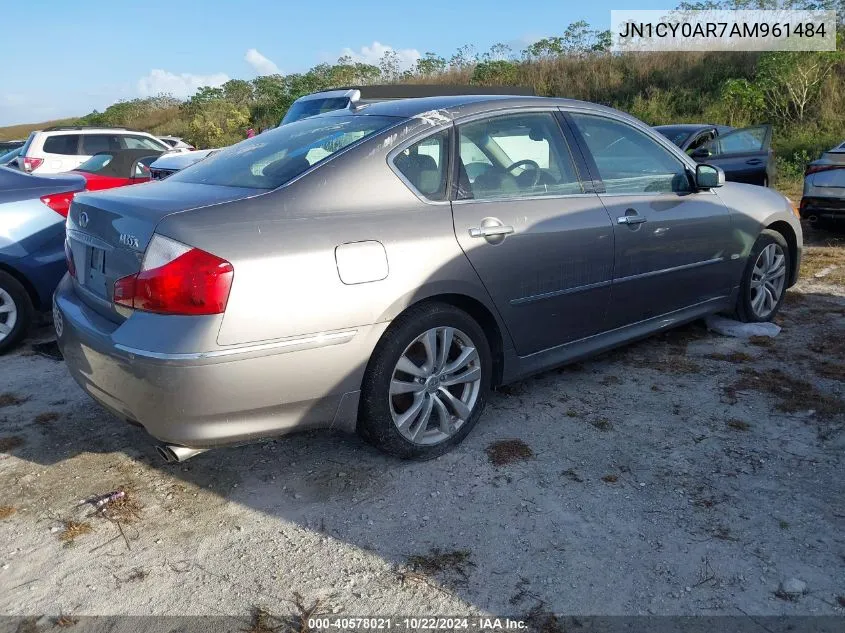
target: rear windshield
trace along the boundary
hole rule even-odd
[[[76,171],[81,171],[93,173],[97,173],[111,163],[114,155],[101,153],[93,156],[76,168]]]
[[[399,121],[393,117],[371,116],[327,116],[311,118],[285,125],[222,150],[172,176],[169,180],[193,183],[265,189],[277,188],[338,151]]]
[[[282,124],[286,124],[323,113],[346,108],[349,102],[348,97],[321,98],[316,98],[294,102],[282,120]]]

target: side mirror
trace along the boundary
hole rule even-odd
[[[712,151],[706,148],[702,147],[693,151],[690,156],[695,159],[705,159],[710,157],[713,155]]]
[[[723,186],[725,182],[725,176],[724,172],[721,168],[711,165],[701,164],[696,166],[695,178],[698,189],[709,189]]]

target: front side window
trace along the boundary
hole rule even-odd
[[[461,125],[459,129],[460,172],[458,198],[479,200],[583,193],[568,147],[554,115],[550,113],[526,113],[499,116]]]
[[[175,174],[169,180],[202,184],[267,189],[277,188],[344,148],[401,120],[394,117],[359,115],[355,116],[328,116],[311,118],[284,125],[217,152]]]
[[[612,194],[628,194],[686,192],[692,191],[685,164],[647,134],[626,123],[605,117],[571,112],[571,118],[584,140],[593,158],[607,193]]]
[[[43,151],[47,153],[65,155],[78,155],[79,135],[75,134],[63,134],[50,136],[44,140]]]
[[[767,149],[767,143],[769,135],[769,126],[761,125],[732,131],[714,139],[703,147],[718,155],[757,152],[763,151]]]
[[[444,200],[446,196],[447,169],[449,148],[448,139],[448,131],[443,131],[416,143],[401,151],[393,160],[395,166],[418,192],[430,200]]]

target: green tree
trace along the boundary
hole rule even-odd
[[[444,58],[432,52],[426,52],[422,57],[417,60],[415,67],[415,74],[422,76],[431,76],[440,74],[444,72],[447,64]]]
[[[254,87],[252,83],[244,80],[232,79],[223,84],[222,88],[224,97],[231,102],[242,107],[248,105],[253,101],[254,95]]]

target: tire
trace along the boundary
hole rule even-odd
[[[19,343],[24,337],[28,331],[32,321],[34,311],[30,298],[25,288],[13,277],[6,272],[0,271],[0,354],[7,352]]]
[[[784,300],[791,263],[791,257],[787,243],[781,234],[765,228],[760,234],[750,252],[741,283],[736,309],[736,315],[742,322],[764,322],[771,321],[779,310]],[[774,259],[763,258],[764,251],[775,255]],[[764,294],[761,301],[759,292]]]
[[[386,453],[405,459],[428,460],[444,454],[466,437],[478,421],[491,389],[492,363],[490,347],[484,331],[474,319],[464,311],[447,304],[431,302],[412,307],[393,321],[374,350],[363,381],[357,429],[362,438]],[[447,341],[451,341],[445,358],[441,355]],[[436,351],[427,354],[425,342]],[[425,336],[434,331],[434,342]]]

